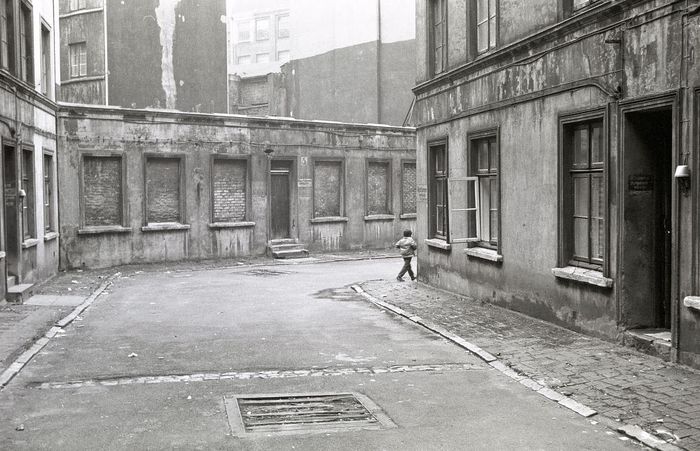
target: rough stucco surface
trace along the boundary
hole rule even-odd
[[[415,131],[407,128],[306,122],[281,119],[262,119],[227,116],[72,106],[60,113],[59,123],[61,140],[57,163],[61,195],[60,212],[62,260],[64,267],[103,267],[127,263],[232,257],[263,254],[266,248],[271,214],[268,201],[268,171],[281,161],[290,168],[290,235],[313,252],[368,248],[385,248],[392,245],[405,229],[415,229],[415,219],[399,219],[401,196],[392,194],[390,210],[395,215],[380,221],[365,221],[366,203],[366,167],[369,160],[391,161],[391,194],[401,191],[401,161],[415,160]],[[124,227],[116,230],[81,230],[80,184],[79,169],[85,155],[119,155],[124,165],[122,190]],[[225,157],[247,162],[245,180],[242,166],[224,171],[213,163]],[[143,165],[155,157],[170,163],[181,157],[179,174],[176,164],[146,170]],[[150,222],[172,222],[181,223],[169,226],[141,229]],[[319,215],[347,217],[326,222],[311,221]],[[245,185],[246,205],[243,211],[240,185]],[[235,224],[212,224],[224,219]],[[321,163],[321,172],[315,172],[316,163]]]

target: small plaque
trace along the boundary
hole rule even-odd
[[[653,191],[654,187],[654,180],[653,176],[647,175],[629,175],[628,187],[629,191],[634,192],[646,192]]]
[[[299,179],[298,182],[298,187],[301,188],[311,188],[312,186],[312,179]]]
[[[417,189],[417,199],[421,201],[427,201],[428,193],[427,186],[418,186]]]

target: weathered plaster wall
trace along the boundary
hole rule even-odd
[[[616,339],[627,325],[619,287],[626,282],[619,266],[619,237],[624,231],[621,222],[620,195],[628,186],[621,179],[621,108],[657,95],[666,95],[675,110],[673,163],[681,161],[685,153],[697,173],[698,116],[698,78],[694,52],[698,44],[697,1],[690,5],[690,16],[683,18],[684,9],[670,1],[612,3],[600,15],[581,22],[566,21],[549,35],[468,62],[448,78],[416,87],[418,128],[417,142],[418,168],[418,238],[425,238],[428,232],[427,177],[427,142],[448,136],[450,177],[464,176],[468,133],[500,125],[502,265],[465,256],[463,244],[453,244],[449,252],[419,244],[419,275],[429,283],[481,299],[485,299],[565,326]],[[613,281],[612,288],[606,289],[555,278],[550,270],[558,265],[558,200],[559,118],[562,114],[598,108],[606,112],[608,152],[608,275]],[[697,204],[700,194],[696,183],[693,197],[684,197],[675,190],[674,245],[674,277],[677,282],[672,304],[678,311],[673,331],[677,333],[681,361],[700,363],[699,314],[679,305],[684,296],[700,288]],[[503,18],[519,25],[500,30],[515,40],[540,28],[534,19],[539,13],[514,2],[500,3]],[[418,47],[426,45],[425,19],[421,1],[418,8]],[[429,79],[424,52],[418,51],[419,82]],[[550,2],[540,2],[545,18],[554,19]]]
[[[62,62],[60,66],[61,88],[59,92],[59,99],[63,101],[92,104],[104,104],[106,100],[105,93],[105,65],[103,10],[94,8],[89,12],[60,18],[60,58]],[[77,79],[71,80],[69,45],[85,41],[86,46],[87,80]],[[61,13],[68,13],[66,4],[66,10],[61,9]],[[101,7],[101,1],[99,6],[91,5],[89,6]]]
[[[264,254],[268,238],[268,157],[263,151],[270,148],[272,161],[284,160],[292,163],[292,235],[314,252],[373,247],[385,248],[393,244],[404,228],[411,228],[414,219],[401,217],[401,195],[393,194],[391,208],[393,218],[365,219],[365,166],[367,157],[391,161],[391,191],[399,194],[401,187],[401,161],[415,159],[415,132],[411,129],[389,127],[315,123],[311,122],[129,110],[71,107],[61,111],[59,122],[62,152],[59,163],[62,199],[61,205],[62,267],[103,267],[115,264],[172,260],[233,257]],[[81,218],[80,177],[81,160],[86,155],[118,155],[123,159],[124,220],[122,226],[105,229],[85,227]],[[182,157],[182,222],[187,227],[171,227],[167,230],[147,230],[144,171],[146,156]],[[248,160],[249,188],[249,215],[244,223],[233,225],[212,224],[211,201],[212,160],[213,155],[239,157]],[[342,161],[342,180],[343,200],[339,218],[313,219],[313,170],[315,160]]]
[[[110,104],[128,107],[158,107],[185,111],[224,112],[226,108],[227,77],[226,72],[226,40],[225,5],[224,0],[109,0],[107,18],[107,49],[110,73],[109,86]]]

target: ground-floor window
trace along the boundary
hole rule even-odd
[[[121,226],[123,222],[123,197],[122,172],[123,168],[121,156],[106,156],[84,155],[82,161],[81,188],[81,199],[82,221],[84,226]]]
[[[606,244],[605,223],[605,213],[608,201],[605,186],[605,154],[604,125],[602,117],[587,120],[564,123],[562,133],[563,138],[562,199],[563,246],[565,263],[573,265],[601,269],[603,264]]]
[[[54,190],[53,185],[54,181],[53,168],[54,167],[52,154],[44,154],[43,159],[43,170],[44,188],[43,192],[44,214],[44,228],[45,232],[55,231],[55,226],[53,218],[55,209],[54,206]]]
[[[472,135],[469,142],[469,174],[477,181],[476,188],[472,192],[478,198],[471,204],[476,204],[478,208],[476,214],[477,233],[473,236],[478,245],[485,247],[497,248],[499,241],[499,233],[500,227],[499,222],[500,188],[499,169],[500,163],[498,138],[494,131],[489,132]]]
[[[213,222],[242,222],[246,220],[247,214],[247,160],[243,159],[221,158],[214,158],[212,168],[212,218]]]
[[[148,156],[146,160],[146,223],[182,223],[182,191],[181,187],[182,163],[182,158],[176,157],[164,157]]]
[[[36,237],[35,216],[35,195],[34,172],[34,153],[32,149],[28,148],[22,149],[21,172],[21,188],[24,194],[22,197],[22,210],[23,240]]]
[[[417,210],[416,205],[416,161],[402,161],[401,182],[402,206],[401,214],[416,214]]]
[[[375,161],[371,160],[367,162],[366,183],[366,211],[368,215],[391,214],[391,197],[390,193],[391,187],[391,167],[389,161]]]
[[[343,190],[343,184],[342,161],[337,160],[329,161],[319,160],[314,162],[314,178],[313,182],[314,204],[314,218],[327,217],[338,217],[342,215]]]
[[[429,172],[428,176],[429,184],[429,227],[430,238],[435,238],[447,241],[449,228],[448,219],[448,184],[447,141],[439,141],[428,145],[428,164]]]

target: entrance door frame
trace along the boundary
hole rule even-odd
[[[625,181],[626,137],[627,115],[635,113],[653,112],[660,110],[671,110],[671,168],[675,168],[681,160],[680,124],[679,115],[680,96],[678,91],[669,91],[663,93],[621,101],[619,103],[618,123],[619,155],[617,167],[618,188],[617,193],[619,205],[617,274],[622,274],[625,249]],[[679,203],[679,189],[676,181],[672,179],[671,198],[671,286],[670,290],[671,326],[672,345],[674,360],[677,360],[677,355],[679,336],[680,303],[679,298],[679,235],[680,230]],[[623,291],[621,286],[616,290],[617,316],[618,324],[622,319],[622,300]]]
[[[266,229],[267,235],[267,241],[270,242],[272,238],[272,173],[275,162],[283,162],[288,164],[289,170],[289,222],[289,239],[298,239],[298,228],[297,187],[297,161],[296,157],[277,157],[269,156],[268,161],[266,178],[267,192],[267,212],[268,216]]]

